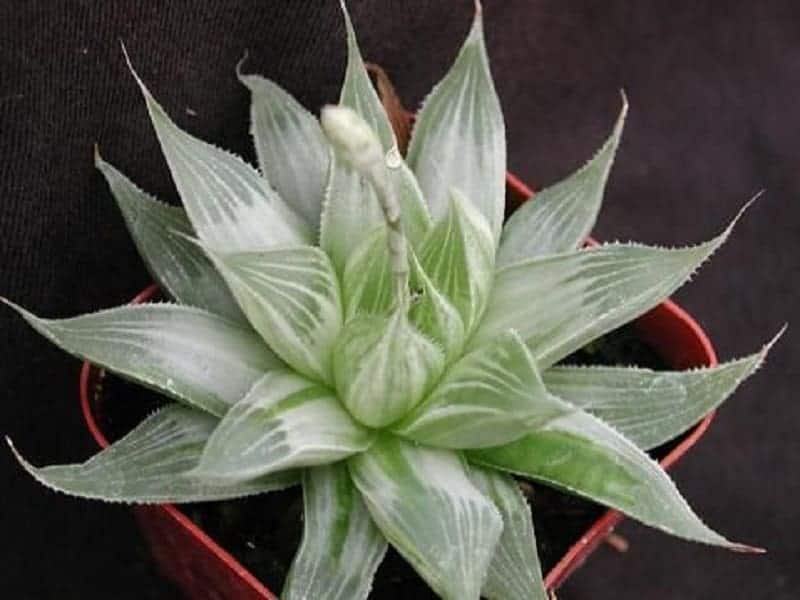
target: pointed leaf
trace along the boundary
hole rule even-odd
[[[200,239],[207,244],[224,251],[245,251],[283,245],[312,243],[311,231],[303,220],[288,207],[255,169],[236,156],[192,136],[177,127],[134,72],[145,99],[151,119],[177,188],[190,219]]]
[[[298,372],[321,381],[330,382],[330,352],[342,325],[342,312],[337,279],[327,256],[317,247],[303,246],[255,252],[220,254],[209,250],[247,317],[255,328],[274,351]]]
[[[254,331],[199,309],[166,304],[148,304],[120,307],[67,319],[42,319],[7,301],[36,330],[65,351],[217,416],[222,416],[266,371],[280,367],[282,363],[263,343]]]
[[[525,261],[502,268],[496,273],[492,296],[480,327],[471,341],[472,348],[481,344],[500,332],[514,327],[526,342],[539,366],[543,370],[597,337],[634,319],[668,297],[724,242],[735,223],[737,219],[720,235],[708,242],[692,247],[669,249],[632,244],[612,244],[565,254]]]
[[[508,220],[504,226],[498,250],[497,261],[499,265],[505,265],[527,259],[570,251],[578,248],[589,234],[595,222],[600,209],[607,180],[621,136],[628,105],[623,94],[623,108],[611,135],[594,157],[580,169],[556,184],[539,192],[529,201],[523,204]]]
[[[419,262],[431,281],[453,305],[462,317],[466,332],[470,332],[481,316],[487,303],[491,289],[494,266],[494,248],[491,236],[485,221],[459,192],[453,188],[451,192],[449,208],[443,219],[436,224],[424,241],[419,253]]]
[[[494,240],[498,240],[504,215],[506,157],[505,130],[501,108],[491,76],[484,41],[481,12],[478,8],[472,28],[455,62],[447,74],[426,99],[414,127],[408,153],[408,162],[417,178],[435,221],[447,214],[449,190],[454,186],[462,190],[490,225]]]
[[[349,416],[329,390],[288,371],[274,371],[265,375],[225,416],[209,439],[195,473],[197,477],[225,480],[245,480],[298,467],[307,467],[331,463],[368,448],[371,442],[371,433],[360,426]]]
[[[430,217],[417,181],[399,153],[389,119],[373,86],[363,62],[352,25],[343,1],[341,7],[344,15],[347,33],[348,57],[346,73],[339,103],[356,111],[376,133],[386,153],[386,164],[390,183],[398,197],[402,211],[401,216],[406,236],[412,244],[416,244],[430,227]],[[323,208],[320,239],[320,245],[329,254],[338,273],[342,273],[349,256],[356,246],[379,226],[383,226],[385,220],[372,185],[333,152]]]
[[[355,110],[377,134],[385,150],[388,150],[396,145],[391,124],[371,80],[364,64],[358,44],[357,37],[344,1],[342,0],[340,4],[345,24],[347,43],[347,63],[345,77],[341,91],[339,103]]]
[[[239,78],[252,92],[251,117],[251,131],[261,172],[286,203],[302,216],[314,231],[318,230],[322,203],[329,165],[329,146],[315,117],[304,108],[289,94],[271,80],[255,75],[245,75],[239,74]]]
[[[774,340],[758,353],[711,368],[704,368],[682,372],[666,371],[652,371],[647,369],[603,367],[554,367],[542,374],[545,384],[550,392],[602,419],[642,449],[649,450],[678,436],[700,420],[704,415],[718,407],[742,382],[757,370],[765,358]]]
[[[509,331],[488,344],[465,356],[450,367],[427,398],[393,428],[396,433],[419,442],[438,447],[457,448],[474,448],[500,445],[511,441],[573,409],[547,392],[528,350],[515,332]]]
[[[549,423],[543,428],[507,445],[470,451],[469,458],[476,463],[522,475],[620,511],[645,524],[682,538],[742,551],[751,551],[755,549],[731,542],[707,527],[691,509],[663,469],[641,450],[610,427],[588,413],[577,411]]]
[[[398,311],[387,317],[365,316],[354,319],[344,329],[333,354],[334,375],[339,396],[342,402],[356,419],[370,427],[382,427],[398,419],[419,402],[441,373],[444,365],[443,353],[411,325],[403,311]]]
[[[180,405],[169,405],[146,419],[128,434],[84,463],[36,468],[25,461],[11,445],[12,450],[25,469],[42,484],[50,488],[70,495],[113,502],[138,503],[173,503],[211,501],[237,498],[282,489],[297,483],[297,474],[289,471],[243,483],[223,484],[187,477],[186,473],[196,466],[205,442],[218,421],[213,417]]]
[[[374,523],[351,479],[345,463],[306,469],[303,474],[304,528],[302,543],[293,561],[281,595],[282,600],[307,600],[321,598],[328,600],[364,600],[368,596],[375,572],[383,558],[387,547],[386,540]]]
[[[503,526],[501,518],[493,504],[471,483],[458,455],[452,452],[418,446],[387,436],[374,444],[370,450],[354,457],[348,462],[354,482],[361,493],[375,522],[389,541],[436,593],[446,600],[478,600],[481,586]]]
[[[506,474],[474,466],[470,470],[470,477],[472,481],[481,492],[492,500],[502,516],[504,525],[502,534],[499,540],[482,589],[482,595],[489,600],[548,600],[548,595],[545,588],[537,549],[531,511],[515,480]]]
[[[180,303],[205,309],[240,322],[246,321],[224,281],[200,248],[185,237],[193,235],[193,230],[184,210],[158,201],[141,190],[114,167],[102,160],[98,154],[96,158],[96,166],[104,175],[124,217],[130,233],[150,271],[162,288]]]

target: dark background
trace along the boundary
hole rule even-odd
[[[677,297],[707,329],[724,359],[754,351],[786,321],[794,321],[799,276],[800,2],[780,1],[485,1],[487,42],[508,128],[509,168],[538,187],[556,181],[589,157],[609,131],[619,107],[619,89],[625,87],[632,107],[597,235],[671,245],[704,240],[717,233],[747,199],[763,187],[767,194],[747,213],[728,244]],[[148,190],[169,201],[178,201],[133,80],[125,69],[118,41],[123,38],[141,75],[178,123],[193,133],[253,159],[247,130],[248,95],[234,77],[234,65],[248,48],[247,69],[276,79],[312,110],[337,97],[345,56],[342,24],[335,2],[32,1],[24,2],[0,2],[0,292],[45,316],[67,316],[123,303],[149,281],[110,195],[92,165],[92,143],[98,141],[105,157]],[[673,474],[696,510],[712,525],[734,539],[769,547],[766,556],[743,556],[684,543],[628,522],[621,530],[632,542],[626,556],[604,547],[560,592],[561,598],[800,598],[800,480],[798,334],[794,323],[761,372],[724,407],[710,432]],[[0,593],[4,598],[172,598],[176,594],[153,574],[127,509],[59,496],[38,486],[2,451]],[[76,390],[79,363],[51,346],[6,311],[0,315],[1,428],[35,464],[84,460],[95,449],[79,415]],[[445,71],[470,23],[471,2],[350,0],[365,57],[386,67],[407,104],[414,107]]]

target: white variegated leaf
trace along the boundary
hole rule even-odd
[[[345,305],[345,318],[348,322],[360,315],[387,315],[395,305],[392,274],[387,244],[387,229],[380,228],[355,249],[347,263],[343,277],[342,292]],[[464,326],[458,311],[436,287],[424,271],[414,252],[409,251],[410,277],[409,281],[412,300],[408,319],[425,335],[437,343],[445,352],[448,358],[459,355],[464,339]]]
[[[503,526],[501,518],[496,508],[471,482],[459,456],[454,452],[414,445],[386,435],[367,451],[352,458],[348,462],[354,482],[361,493],[375,522],[389,541],[436,593],[446,600],[478,600],[482,584]]]
[[[621,136],[628,106],[623,94],[623,107],[612,134],[593,158],[581,168],[565,179],[536,193],[534,197],[522,205],[508,220],[504,225],[497,255],[498,265],[506,265],[523,260],[570,251],[579,247],[590,233],[600,209],[607,180]]]
[[[482,590],[482,596],[490,600],[548,600],[538,555],[531,511],[515,480],[510,476],[494,470],[474,466],[470,467],[470,479],[483,494],[492,500],[502,516],[504,525],[502,534],[497,544]]]
[[[347,466],[343,463],[305,469],[302,480],[304,503],[304,531],[301,545],[294,558],[281,595],[282,600],[310,600],[314,599],[339,600],[364,600],[368,596],[374,575],[387,549],[387,542],[374,523],[358,491],[351,481]]]
[[[203,242],[222,251],[244,251],[286,245],[311,243],[313,238],[309,226],[287,206],[256,170],[236,156],[192,136],[178,128],[134,72],[147,104],[148,111],[177,188],[195,230]]]
[[[309,377],[325,382],[330,382],[330,352],[342,326],[342,312],[338,282],[327,255],[317,247],[302,246],[254,252],[221,254],[212,249],[208,250],[251,323],[273,350],[295,370]]]
[[[393,278],[387,243],[387,228],[379,226],[374,232],[363,240],[351,253],[344,270],[342,281],[342,296],[346,321],[350,321],[358,315],[385,315],[389,313],[394,304]]]
[[[162,203],[141,190],[120,172],[96,154],[96,165],[106,179],[126,222],[130,233],[149,269],[164,291],[180,303],[205,309],[240,322],[245,322],[245,318],[222,278],[200,248],[185,237],[193,235],[193,229],[183,209]]]
[[[185,476],[196,466],[205,443],[218,420],[211,416],[180,405],[169,405],[146,419],[129,433],[82,464],[57,465],[40,468],[33,467],[11,446],[17,458],[26,470],[41,483],[50,488],[70,495],[113,502],[154,504],[211,501],[237,498],[282,489],[295,484],[299,478],[296,473],[288,471],[240,483],[230,484],[203,480]]]
[[[635,368],[558,366],[547,370],[543,375],[544,382],[550,392],[600,418],[644,450],[648,450],[675,438],[700,420],[704,415],[718,407],[742,382],[756,371],[764,360],[776,338],[758,353],[711,368],[703,368],[686,371],[657,371]]]
[[[342,407],[330,390],[289,371],[274,371],[267,374],[255,384],[245,397],[231,408],[209,438],[194,476],[204,479],[235,480],[241,481],[289,469],[327,464],[368,449],[373,435],[354,421]]]
[[[165,304],[149,304],[125,306],[67,319],[43,319],[7,301],[12,308],[18,311],[33,328],[65,351],[217,416],[222,416],[265,372],[282,366],[281,362],[252,330],[236,323],[195,308]]]
[[[316,118],[304,108],[288,93],[271,80],[255,75],[244,75],[239,72],[239,79],[248,87],[252,94],[251,115],[251,131],[261,172],[284,201],[301,215],[315,232],[319,227],[321,208],[329,166],[329,146]]]
[[[428,234],[419,251],[419,262],[432,283],[458,310],[468,334],[478,322],[486,306],[492,286],[495,253],[491,235],[485,220],[455,187],[451,191],[448,211]]]
[[[438,447],[455,448],[474,448],[500,445],[511,441],[574,409],[547,392],[531,356],[524,343],[515,332],[509,331],[460,359],[449,368],[428,397],[392,428],[396,433],[419,442]]]
[[[612,428],[588,413],[577,410],[547,424],[543,427],[512,443],[497,447],[469,451],[469,459],[478,464],[524,476],[615,509],[647,525],[688,540],[721,546],[740,551],[758,551],[751,547],[731,542],[706,526],[688,505],[664,470],[646,454]]]
[[[631,244],[613,244],[521,262],[500,269],[495,276],[492,296],[480,326],[471,340],[472,348],[484,343],[500,332],[512,328],[517,330],[530,348],[539,367],[543,370],[592,340],[636,318],[669,296],[724,242],[735,223],[736,218],[722,234],[708,242],[690,247],[670,249]]]
[[[382,427],[400,418],[421,399],[441,373],[444,366],[444,357],[440,349],[416,330],[401,309],[387,317],[367,316],[356,318],[346,325],[333,353],[334,376],[340,399],[354,417],[366,425],[372,427]]]
[[[437,343],[444,351],[448,360],[452,359],[460,354],[465,338],[465,327],[460,315],[451,302],[443,295],[426,274],[413,251],[410,255],[410,282],[413,298],[409,313],[409,319],[422,333]]]
[[[489,224],[495,241],[499,238],[504,214],[506,157],[505,130],[500,103],[494,88],[485,48],[481,14],[478,8],[472,28],[456,60],[447,74],[426,99],[414,127],[408,152],[408,162],[416,176],[435,221],[447,214],[450,189],[456,187],[463,191]]]
[[[385,153],[389,182],[398,198],[401,208],[401,217],[406,236],[412,244],[416,244],[430,227],[430,218],[417,181],[399,153],[389,119],[366,71],[346,7],[342,4],[347,32],[348,58],[346,72],[339,103],[352,109],[376,132]],[[332,153],[321,223],[320,245],[329,254],[338,273],[342,273],[351,253],[376,227],[385,224],[384,216],[372,185],[341,158]]]
[[[383,147],[387,151],[396,145],[395,139],[391,124],[365,67],[358,44],[357,37],[344,1],[342,0],[340,4],[345,24],[347,44],[347,62],[345,76],[340,95],[339,104],[349,107],[357,112],[377,134]]]

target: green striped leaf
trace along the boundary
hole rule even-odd
[[[289,469],[327,464],[368,449],[373,434],[356,424],[328,389],[288,371],[275,371],[265,375],[224,417],[209,439],[194,475],[203,479],[234,480],[242,481]]]
[[[623,94],[623,106],[613,132],[595,156],[581,168],[565,179],[536,193],[532,199],[522,205],[505,223],[498,250],[497,261],[499,265],[506,265],[523,260],[570,251],[579,248],[591,231],[601,206],[608,176],[619,144],[628,107],[627,101]]]
[[[204,243],[222,251],[244,251],[284,245],[312,243],[311,230],[305,222],[285,204],[258,172],[238,157],[192,136],[178,128],[148,90],[131,66],[131,70],[145,98],[150,117],[184,206],[197,234]]]
[[[484,220],[458,190],[452,188],[447,212],[428,234],[419,251],[419,262],[432,283],[452,304],[459,312],[467,333],[477,324],[486,306],[491,291],[494,265],[494,248],[490,232]]]
[[[634,319],[665,299],[690,277],[693,272],[725,241],[739,216],[722,233],[708,242],[690,247],[669,249],[632,244],[611,244],[570,253],[520,262],[500,269],[495,276],[493,293],[480,327],[470,342],[475,348],[500,332],[513,328],[517,330],[530,348],[539,367],[543,370],[592,340]]]
[[[261,172],[284,201],[302,216],[314,231],[318,230],[322,203],[329,165],[329,146],[316,118],[299,104],[292,96],[271,80],[255,75],[245,75],[238,73],[239,78],[252,93],[251,114],[251,131]]]
[[[341,7],[344,15],[347,34],[348,61],[339,103],[352,109],[376,132],[385,152],[389,184],[398,196],[402,211],[401,216],[406,236],[412,244],[416,244],[430,227],[430,217],[417,181],[399,153],[389,119],[366,71],[351,22],[343,1]],[[329,254],[338,273],[342,273],[350,255],[356,247],[379,226],[383,225],[385,220],[372,185],[341,158],[332,152],[331,162],[323,209],[320,238],[320,246]]]
[[[456,187],[462,190],[490,225],[494,241],[499,238],[504,214],[506,158],[505,130],[500,103],[494,88],[485,47],[480,6],[478,6],[473,26],[456,59],[449,71],[424,102],[412,133],[407,159],[417,178],[434,220],[441,218],[447,213],[450,189]]]
[[[273,350],[295,370],[309,377],[325,382],[330,382],[330,352],[342,326],[342,312],[338,282],[327,255],[316,247],[302,246],[255,252],[223,254],[208,250],[251,323]]]
[[[42,319],[6,300],[31,326],[57,346],[70,353],[216,416],[222,416],[265,372],[283,365],[252,330],[228,320],[194,308],[165,304],[149,304],[125,306],[67,319]]]
[[[633,368],[597,367],[553,367],[542,374],[545,384],[550,392],[600,418],[644,450],[649,450],[676,437],[698,422],[704,415],[718,407],[739,385],[759,368],[782,331],[758,353],[714,367],[679,372],[671,371],[655,371]]]
[[[478,464],[525,476],[567,492],[615,509],[647,525],[688,540],[726,547],[738,551],[758,551],[753,548],[731,542],[707,527],[691,509],[663,469],[645,453],[624,437],[595,417],[581,410],[552,421],[544,427],[512,443],[498,447],[469,451],[469,459]]]
[[[467,472],[458,455],[452,452],[413,445],[387,435],[375,443],[370,450],[354,457],[348,461],[353,481],[361,493],[375,522],[388,540],[437,594],[446,600],[478,600],[482,584],[503,526],[502,520],[496,508],[470,481]]]
[[[368,596],[374,575],[386,551],[387,542],[374,523],[361,498],[351,481],[347,467],[343,462],[331,465],[306,469],[303,474],[304,528],[302,543],[293,561],[281,595],[282,600],[307,600],[321,598],[328,600],[364,600]]]
[[[298,475],[289,471],[240,483],[231,484],[198,480],[185,475],[197,465],[204,444],[219,420],[211,416],[180,405],[169,405],[149,417],[124,437],[82,464],[60,465],[37,468],[26,462],[8,441],[15,455],[25,469],[42,484],[54,490],[75,496],[114,502],[154,504],[211,501],[232,499],[281,489],[296,484]]]
[[[113,166],[106,162],[97,154],[95,160],[96,165],[106,179],[126,222],[129,231],[141,255],[160,287],[179,303],[199,307],[240,322],[245,322],[245,318],[232,296],[224,281],[200,248],[188,239],[194,232],[184,210],[158,201],[141,190]]]
[[[334,376],[340,399],[354,417],[369,427],[382,427],[395,421],[421,400],[423,396],[438,378],[444,366],[444,357],[439,348],[416,330],[402,311],[397,311],[388,317],[365,316],[354,319],[345,327],[333,353]]]
[[[515,440],[528,432],[573,409],[547,392],[531,356],[524,343],[515,332],[509,331],[454,363],[443,376],[431,394],[393,428],[396,433],[419,442],[438,447],[455,448],[474,448],[500,445]]]
[[[483,494],[492,500],[502,516],[504,525],[502,534],[499,540],[482,589],[482,596],[490,600],[548,600],[538,555],[531,511],[515,480],[506,474],[493,470],[472,466],[470,470],[470,479]]]

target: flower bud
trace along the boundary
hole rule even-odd
[[[342,105],[328,105],[322,108],[320,121],[324,132],[331,143],[341,156],[356,169],[362,172],[369,171],[383,160],[383,148],[376,134],[363,118],[350,108]]]

